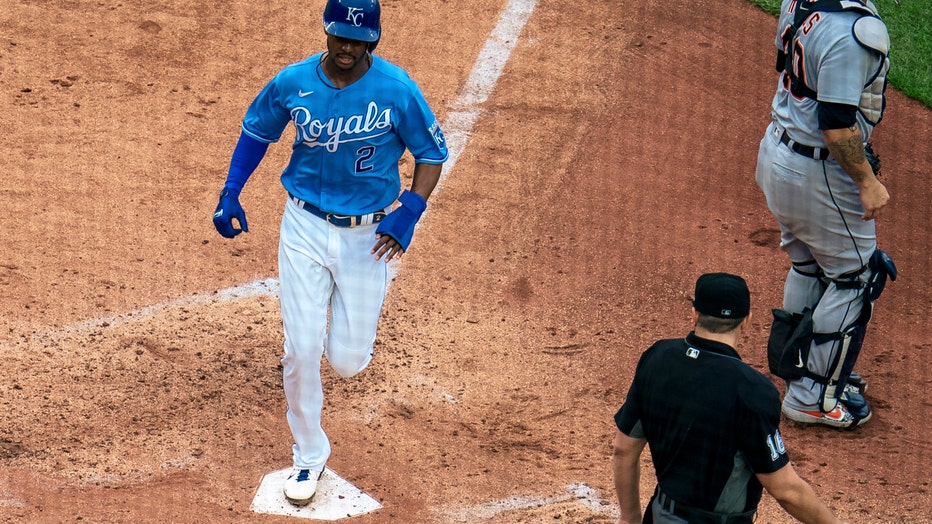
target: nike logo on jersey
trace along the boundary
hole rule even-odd
[[[803,368],[804,365],[801,354],[801,351],[802,350],[798,351],[798,362],[796,365],[797,368]]]
[[[307,92],[299,90],[297,94],[298,94],[299,97],[306,97],[314,93],[314,91],[307,91]]]

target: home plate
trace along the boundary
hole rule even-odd
[[[281,515],[320,520],[335,520],[357,516],[377,510],[382,507],[376,500],[364,493],[328,468],[327,467],[319,481],[318,489],[311,503],[303,507],[298,507],[291,504],[283,497],[283,484],[291,471],[291,467],[267,474],[262,479],[250,508],[253,512],[260,513]]]

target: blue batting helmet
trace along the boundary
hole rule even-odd
[[[380,38],[381,29],[380,22],[380,6],[378,0],[328,0],[323,16],[324,28],[328,34],[344,38],[372,43],[368,49],[374,49]]]

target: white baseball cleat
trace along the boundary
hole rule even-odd
[[[285,482],[283,492],[287,501],[296,506],[305,506],[312,500],[317,490],[319,480],[323,473],[323,469],[319,472],[313,472],[308,469],[294,469]]]
[[[811,410],[803,410],[792,408],[783,403],[782,408],[782,412],[788,419],[805,424],[820,424],[838,428],[848,428],[860,426],[870,420],[872,414],[866,406],[866,416],[859,417],[852,414],[848,410],[840,401],[833,410],[829,412],[823,412],[819,409]]]

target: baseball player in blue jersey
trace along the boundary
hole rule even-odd
[[[387,285],[387,263],[407,250],[413,231],[439,178],[448,153],[442,132],[418,85],[400,68],[372,54],[381,37],[380,6],[377,0],[328,0],[323,17],[328,49],[284,68],[264,87],[248,108],[213,220],[219,234],[230,239],[249,227],[237,196],[263,157],[270,143],[278,141],[285,127],[291,122],[296,132],[291,158],[280,179],[288,194],[281,225],[279,251],[280,302],[284,332],[283,383],[288,406],[287,418],[293,437],[293,471],[283,487],[285,497],[296,506],[310,503],[331,451],[330,441],[320,425],[323,396],[320,372],[324,354],[335,371],[345,378],[363,371],[373,357],[373,346]],[[412,186],[401,193],[398,161],[407,148],[415,159]]]
[[[800,375],[788,380],[782,407],[783,415],[796,422],[852,428],[869,420],[872,414],[862,394],[867,383],[853,371],[876,300],[888,277],[896,278],[896,269],[887,254],[878,249],[875,222],[890,198],[887,190],[876,175],[864,151],[873,130],[881,120],[884,108],[889,46],[888,31],[870,0],[783,0],[775,43],[778,50],[777,69],[781,74],[772,104],[772,120],[760,144],[756,180],[782,230],[781,246],[793,264],[785,281],[783,308],[792,313],[812,312],[812,339],[798,355]]]

